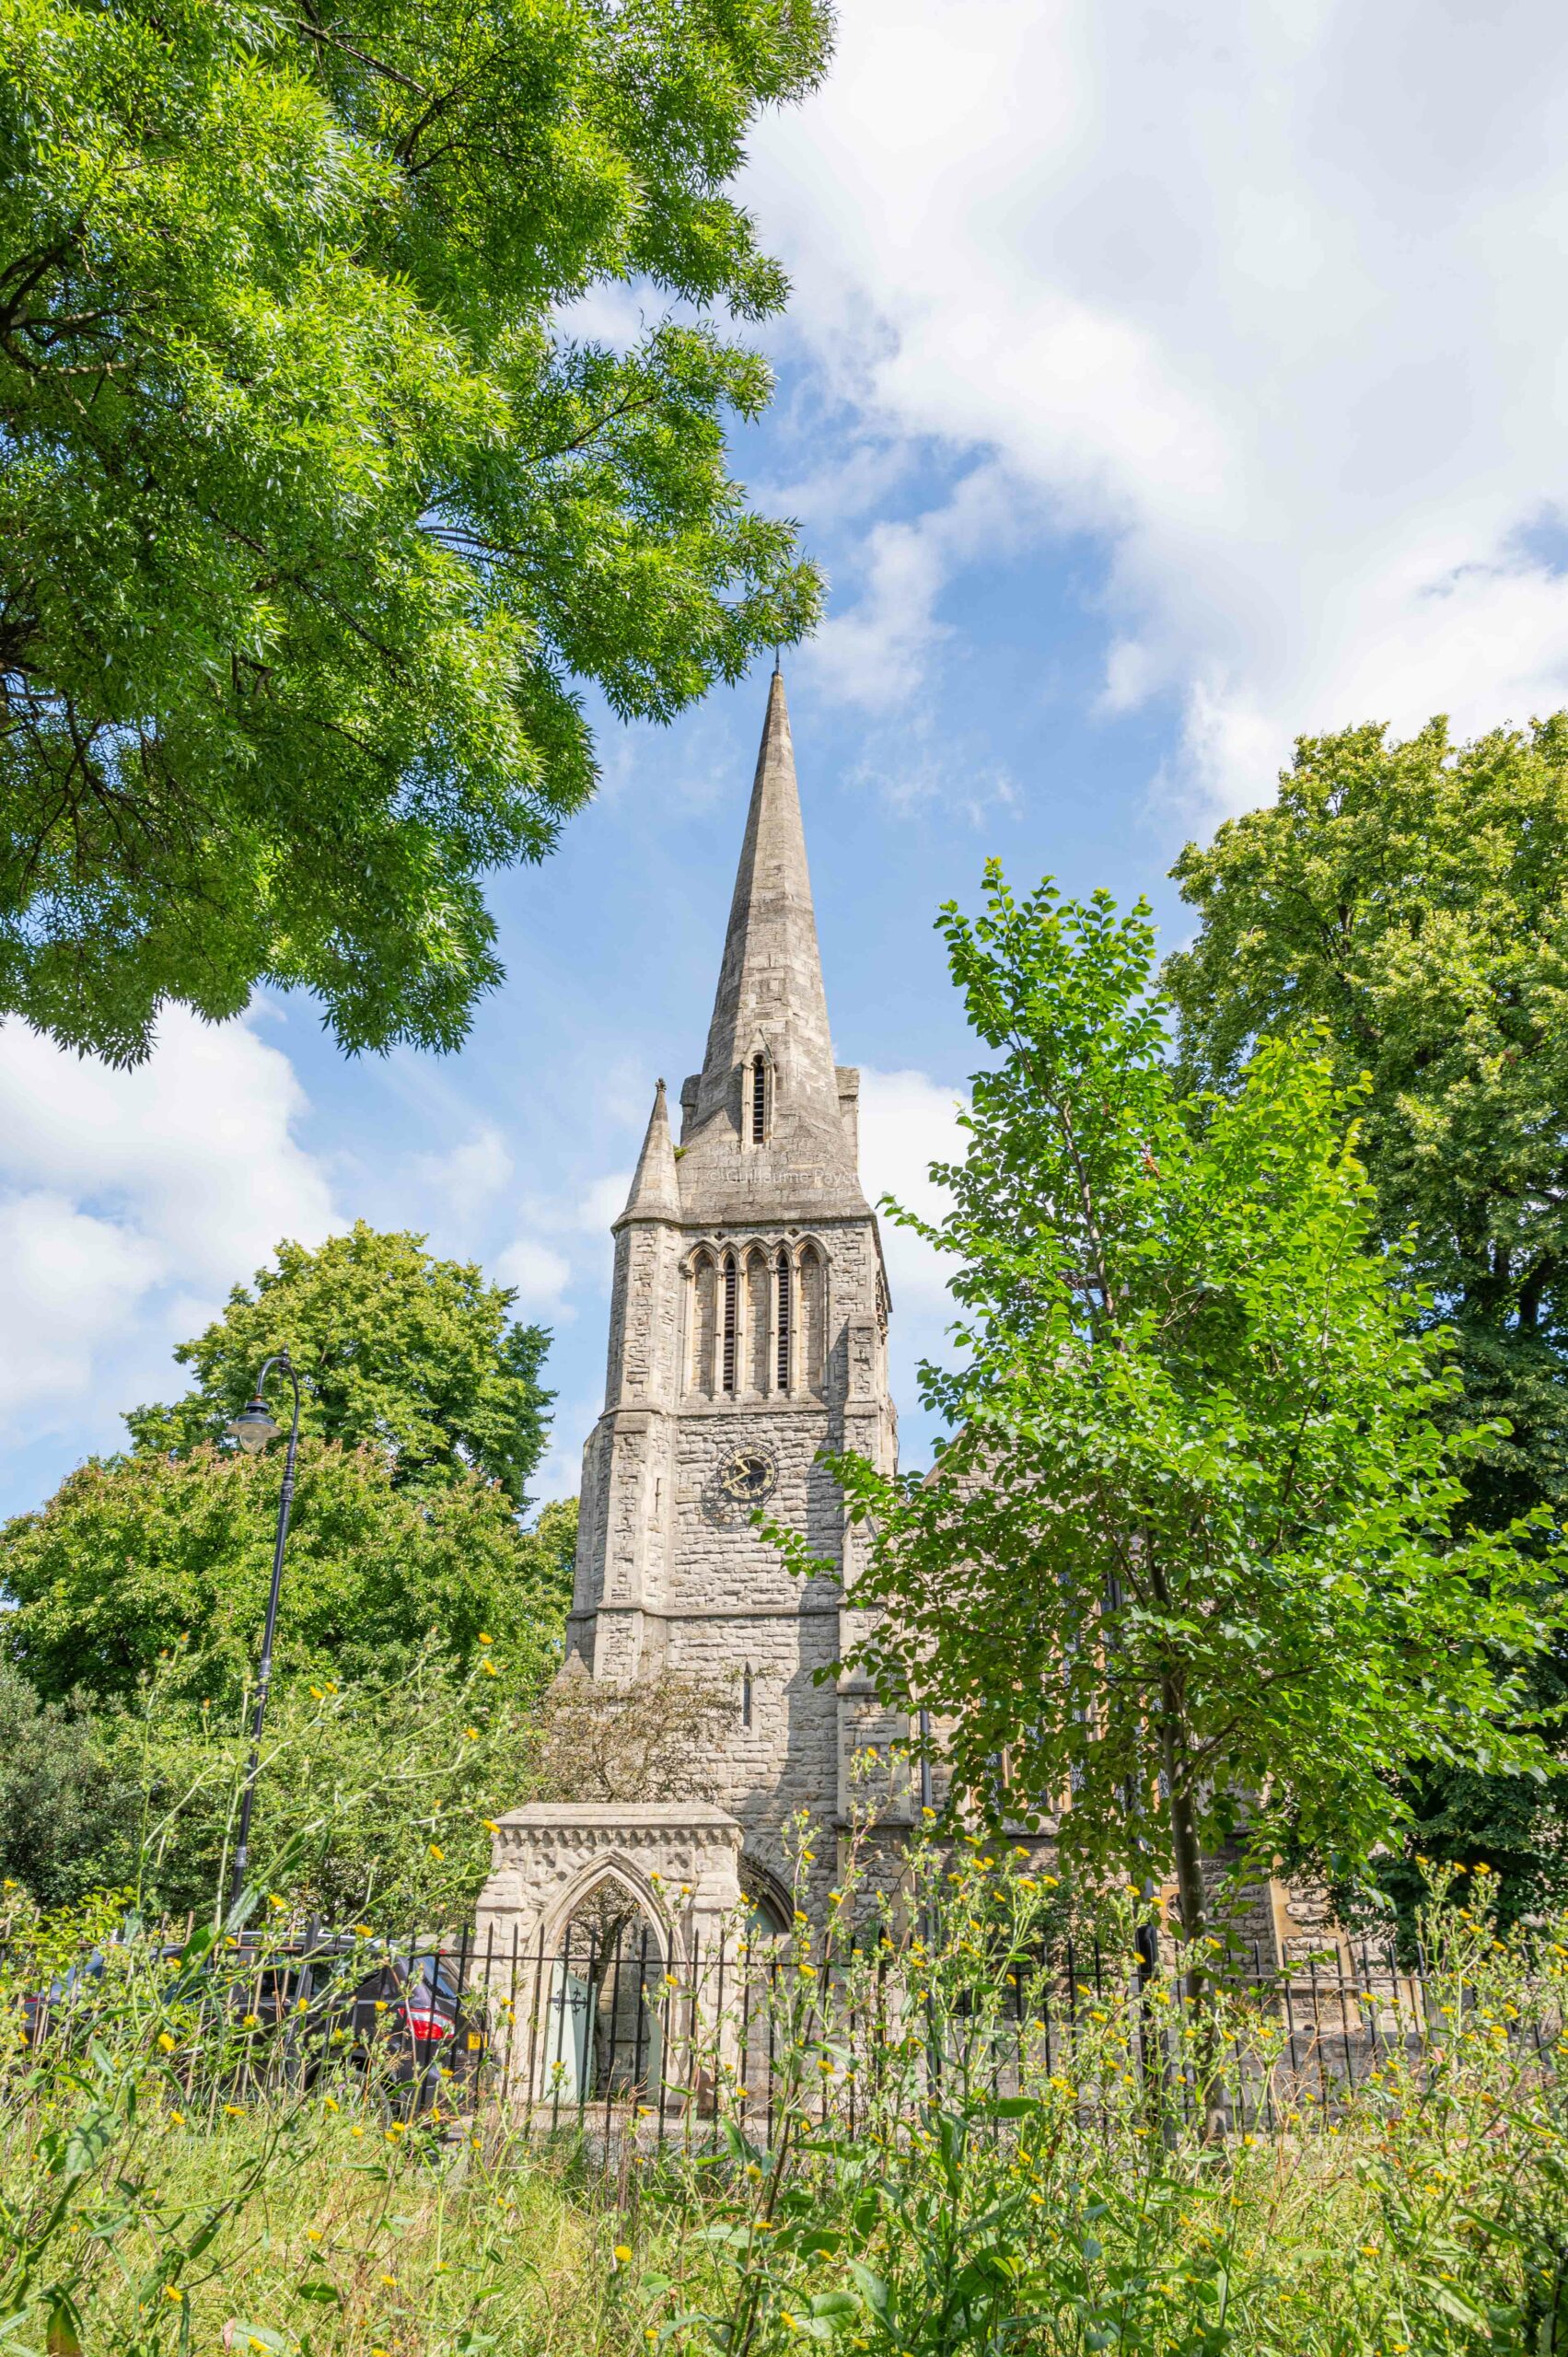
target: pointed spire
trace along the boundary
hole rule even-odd
[[[634,1218],[679,1219],[681,1210],[677,1168],[668,1116],[665,1081],[661,1077],[656,1084],[655,1100],[627,1203],[616,1225]]]
[[[737,1073],[761,1047],[774,1066],[773,1100],[781,1131],[799,1120],[835,1132],[840,1129],[835,1076],[783,676],[774,668],[699,1092],[699,1123],[722,1108],[737,1109]]]

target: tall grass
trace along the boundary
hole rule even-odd
[[[1016,1858],[928,1848],[898,1895],[876,1901],[848,1863],[829,1944],[786,1938],[772,1978],[776,2084],[765,2124],[719,2022],[706,2022],[714,2113],[658,2140],[629,2112],[618,2139],[541,2130],[455,2079],[424,2119],[407,2119],[386,2075],[330,2067],[309,2086],[256,2069],[262,2026],[246,2016],[238,1956],[204,1931],[175,1956],[132,1922],[104,1949],[112,1910],[29,1925],[0,1977],[0,2350],[122,2357],[232,2349],[352,2357],[715,2351],[755,2357],[821,2344],[879,2357],[1121,2351],[1167,2357],[1407,2357],[1568,2353],[1568,1927],[1498,1942],[1481,1909],[1446,1898],[1431,1909],[1422,2030],[1327,2107],[1293,2100],[1278,2020],[1237,2000],[1214,2028],[1112,1970],[1077,2009],[1070,2059],[1039,2034],[1055,1898]],[[87,1946],[110,1959],[84,1999],[38,2047],[24,2043],[26,1990]],[[1275,2099],[1255,2123],[1216,2138],[1202,2076],[1217,2056],[1273,2076]]]

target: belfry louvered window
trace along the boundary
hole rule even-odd
[[[694,1389],[706,1396],[714,1396],[716,1369],[717,1304],[716,1299],[717,1270],[712,1254],[704,1250],[698,1252],[692,1267],[691,1311],[691,1344],[690,1382]]]
[[[755,1145],[765,1143],[768,1132],[768,1068],[765,1057],[760,1052],[753,1058],[750,1073],[750,1139]]]
[[[724,1263],[722,1369],[722,1390],[733,1396],[737,1387],[739,1294],[738,1264],[734,1253],[726,1253]]]
[[[797,1380],[802,1388],[821,1394],[825,1380],[826,1286],[824,1262],[815,1247],[808,1242],[802,1248],[799,1260],[800,1306],[800,1339]]]
[[[780,1248],[776,1262],[776,1387],[782,1393],[790,1389],[791,1361],[792,1287],[792,1271],[787,1248]]]
[[[761,1396],[769,1388],[769,1356],[771,1271],[764,1250],[754,1247],[745,1255],[742,1307],[744,1329],[741,1356],[742,1378],[746,1391]]]

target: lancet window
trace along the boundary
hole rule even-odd
[[[714,1393],[716,1366],[717,1296],[717,1269],[713,1254],[704,1249],[698,1252],[692,1267],[691,1379],[692,1388],[709,1397]]]
[[[747,1254],[745,1295],[747,1385],[753,1393],[765,1393],[769,1387],[770,1284],[766,1256],[760,1248],[754,1248]]]
[[[799,1255],[799,1279],[801,1297],[799,1380],[803,1387],[819,1395],[823,1387],[825,1373],[826,1273],[822,1260],[815,1246],[807,1242]]]
[[[761,1051],[753,1057],[749,1073],[749,1136],[753,1145],[765,1143],[769,1133],[769,1090],[770,1075],[767,1059]]]
[[[739,1322],[739,1273],[735,1253],[727,1252],[724,1259],[722,1292],[723,1321],[721,1370],[722,1390],[732,1396],[737,1388],[738,1367]]]
[[[793,1292],[791,1261],[787,1248],[780,1248],[775,1265],[776,1289],[775,1325],[775,1370],[776,1388],[781,1393],[788,1393],[791,1382],[792,1359]]]
[[[826,1378],[827,1268],[819,1248],[811,1240],[797,1248],[752,1246],[718,1251],[700,1246],[689,1265],[688,1384],[703,1397],[784,1397],[803,1391],[822,1395]]]

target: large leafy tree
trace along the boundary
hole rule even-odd
[[[854,1600],[882,1612],[857,1655],[889,1700],[912,1695],[951,1725],[942,1741],[959,1791],[988,1812],[1059,1814],[1062,1848],[1097,1874],[1174,1875],[1189,1937],[1207,1921],[1202,1855],[1239,1833],[1266,1859],[1287,1846],[1334,1871],[1356,1870],[1400,1825],[1399,1768],[1424,1755],[1527,1772],[1542,1765],[1540,1743],[1515,1724],[1522,1666],[1539,1644],[1545,1570],[1526,1530],[1456,1533],[1463,1465],[1486,1436],[1439,1429],[1452,1387],[1442,1341],[1406,1315],[1400,1265],[1369,1249],[1374,1205],[1328,1060],[1303,1049],[1266,1044],[1224,1099],[1184,1097],[1167,1060],[1161,1006],[1148,995],[1154,939],[1142,909],[1120,918],[1108,900],[1062,904],[1049,884],[1018,902],[993,866],[978,920],[947,907],[940,921],[972,1028],[996,1060],[974,1077],[967,1159],[937,1172],[953,1202],[939,1225],[899,1214],[951,1259],[962,1350],[955,1367],[923,1369],[923,1397],[957,1428],[930,1477],[889,1480],[852,1457],[840,1469],[864,1543]]]
[[[116,1062],[142,1056],[164,998],[230,1016],[261,979],[312,989],[345,1047],[454,1043],[498,969],[480,883],[487,868],[543,855],[595,775],[577,681],[595,682],[617,714],[663,718],[814,619],[819,588],[789,526],[757,515],[727,470],[725,424],[764,406],[769,371],[726,324],[765,318],[786,289],[728,189],[758,109],[799,98],[823,70],[829,17],[823,0],[309,0],[303,5],[0,0],[0,1007]],[[598,287],[649,314],[623,348],[574,327],[573,304]]]
[[[195,1374],[193,1387],[171,1406],[157,1403],[132,1411],[126,1420],[138,1450],[183,1453],[223,1439],[226,1426],[250,1397],[266,1357],[287,1348],[302,1382],[301,1430],[325,1440],[384,1451],[396,1485],[430,1488],[476,1473],[495,1481],[517,1506],[544,1446],[551,1394],[538,1381],[550,1339],[547,1329],[510,1319],[513,1292],[487,1282],[475,1265],[433,1258],[418,1235],[378,1232],[361,1222],[312,1251],[286,1239],[278,1248],[275,1265],[257,1271],[252,1290],[237,1285],[222,1315],[173,1354]],[[286,1422],[289,1393],[280,1378],[271,1404]]]
[[[1260,1037],[1310,1034],[1342,1085],[1365,1074],[1359,1150],[1375,1192],[1376,1237],[1407,1240],[1411,1265],[1431,1297],[1414,1315],[1452,1324],[1465,1388],[1456,1416],[1506,1421],[1466,1470],[1467,1512],[1496,1526],[1540,1501],[1568,1510],[1568,714],[1531,726],[1456,745],[1440,719],[1402,743],[1376,726],[1299,742],[1274,804],[1224,825],[1208,846],[1188,845],[1173,872],[1201,923],[1192,946],[1166,961],[1163,979],[1179,1012],[1181,1052],[1193,1086],[1231,1090]],[[1422,1849],[1502,1869],[1509,1908],[1549,1904],[1568,1887],[1568,1843],[1561,1788],[1524,1786],[1433,1761],[1410,1784]],[[1568,1653],[1561,1643],[1537,1665],[1532,1689],[1541,1706],[1568,1705]]]
[[[1192,945],[1167,960],[1161,981],[1179,1012],[1181,1052],[1196,1086],[1229,1089],[1260,1037],[1311,1032],[1342,1084],[1366,1074],[1359,1148],[1376,1192],[1378,1231],[1388,1243],[1408,1237],[1411,1268],[1458,1336],[1469,1407],[1510,1420],[1469,1484],[1480,1508],[1505,1515],[1543,1497],[1568,1506],[1568,714],[1519,735],[1504,731],[1456,747],[1440,720],[1402,744],[1376,726],[1300,742],[1275,804],[1223,825],[1209,846],[1187,845],[1173,872],[1201,926]]]
[[[254,1677],[271,1571],[282,1462],[276,1447],[254,1459],[203,1446],[180,1458],[151,1452],[77,1469],[41,1512],[17,1517],[0,1529],[0,1582],[16,1607],[5,1616],[0,1643],[42,1697],[127,1701],[155,1678],[167,1693],[225,1710]],[[279,1680],[381,1678],[432,1642],[440,1659],[469,1657],[483,1634],[537,1686],[559,1665],[564,1615],[558,1531],[522,1532],[503,1490],[470,1473],[432,1492],[399,1489],[384,1452],[310,1440],[301,1443],[275,1657]]]

